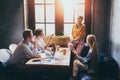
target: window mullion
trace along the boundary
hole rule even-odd
[[[28,28],[32,30],[33,32],[35,29],[35,7],[34,0],[27,0],[28,2],[27,1],[28,5]]]
[[[63,34],[64,28],[63,24],[64,26],[64,19],[63,14],[64,16],[62,4],[61,5],[60,0],[55,0],[55,34],[58,35],[63,35],[64,33]]]
[[[45,29],[45,36],[46,34],[46,0],[44,0],[44,21],[45,25],[44,23],[45,27],[44,25]]]

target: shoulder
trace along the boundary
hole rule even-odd
[[[73,27],[76,27],[77,26],[76,22],[74,25],[73,23]]]
[[[73,27],[71,28],[75,29],[77,26],[77,24],[73,24]]]
[[[20,48],[27,48],[27,44],[23,41],[21,41],[18,46]]]
[[[20,43],[15,50],[14,53],[18,54],[19,53],[20,53],[28,47],[24,45],[25,44]]]
[[[85,27],[87,26],[83,23],[82,26]]]
[[[72,24],[75,26],[78,24],[76,23]]]
[[[27,47],[27,45],[23,44],[19,44],[18,47],[19,49],[23,49]]]

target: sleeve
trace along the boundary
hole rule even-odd
[[[35,57],[37,54],[37,49],[35,48],[34,47],[32,51],[27,45],[22,45],[23,50],[24,54],[25,52],[26,54],[29,58]]]
[[[41,43],[44,48],[46,45],[46,44],[43,39],[41,39]]]
[[[37,45],[38,49],[44,50],[42,49],[44,49],[46,44],[45,43],[43,39],[41,39],[37,42]]]
[[[88,51],[88,53],[86,57],[86,58],[90,59],[92,55],[92,51]]]

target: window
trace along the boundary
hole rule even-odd
[[[42,28],[45,34],[48,35],[54,33],[55,35],[55,4],[54,0],[35,0],[34,5],[35,3],[35,27],[36,29],[41,28]]]
[[[64,35],[70,36],[71,38],[72,27],[75,22],[76,22],[76,18],[80,15],[84,16],[85,11],[84,13],[84,11],[85,7],[84,9],[85,5],[85,0],[63,0],[64,14]]]
[[[71,36],[72,27],[73,25],[76,21],[76,17],[80,15],[85,16],[85,0],[28,0],[28,2],[31,1],[34,1],[34,5],[32,2],[29,2],[35,6],[32,7],[34,7],[33,11],[28,11],[28,14],[32,14],[34,16],[33,20],[29,19],[31,21],[27,21],[35,27],[31,29],[35,29],[42,28],[45,34],[45,35],[49,35],[53,33],[58,35],[60,34],[61,36],[63,32],[64,35]],[[31,12],[35,11],[34,12],[34,13]],[[32,16],[27,16],[30,17]],[[29,10],[31,10],[30,8]],[[31,8],[31,5],[30,6]]]

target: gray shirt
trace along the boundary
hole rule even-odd
[[[27,60],[36,56],[38,51],[36,47],[35,49],[32,44],[30,43],[32,42],[26,43],[25,41],[21,41],[18,46],[15,50],[15,51],[12,57],[9,62],[9,63],[16,64],[25,64]]]

